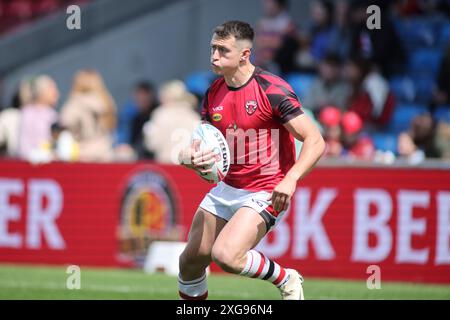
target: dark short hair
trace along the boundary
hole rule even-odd
[[[154,90],[154,85],[150,81],[142,80],[135,84],[135,90],[140,90],[149,92],[153,92]]]
[[[360,54],[356,53],[351,55],[350,56],[347,61],[347,63],[351,63],[356,65],[360,70],[364,78],[367,74],[369,74],[372,69],[373,65],[373,63],[372,59],[363,56]]]
[[[254,31],[250,24],[241,21],[237,21],[233,20],[234,21],[228,21],[218,26],[214,29],[213,33],[217,35],[217,37],[221,39],[225,39],[233,35],[237,40],[248,40],[253,42],[254,36]]]
[[[342,61],[340,57],[335,53],[330,52],[332,53],[327,53],[323,59],[322,62],[335,66],[339,67],[342,63]]]
[[[288,8],[289,4],[289,1],[287,0],[275,0],[275,1],[280,8],[284,9]]]

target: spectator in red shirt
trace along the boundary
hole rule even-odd
[[[319,115],[319,122],[323,125],[324,131],[323,137],[326,142],[326,149],[324,155],[326,157],[336,157],[342,155],[343,148],[340,140],[341,132],[340,122],[341,120],[341,111],[337,107],[333,106],[325,106],[321,111]]]
[[[363,132],[363,122],[356,112],[350,111],[344,113],[341,120],[341,125],[342,131],[341,140],[344,150],[343,155],[347,157],[352,159],[365,160],[372,160],[375,154],[375,150],[374,145],[371,138],[364,133]]]

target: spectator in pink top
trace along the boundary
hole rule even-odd
[[[22,112],[19,130],[19,140],[18,153],[20,158],[31,161],[45,161],[50,152],[51,134],[51,125],[58,120],[57,112],[54,109],[59,98],[59,92],[55,81],[50,77],[46,75],[41,75],[35,78],[26,79],[22,84],[24,88],[28,88],[28,93],[23,93],[30,96],[26,99],[28,103],[22,107]]]

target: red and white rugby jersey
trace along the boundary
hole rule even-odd
[[[282,179],[295,162],[295,146],[293,137],[283,125],[286,122],[303,113],[300,102],[289,84],[282,79],[268,72],[256,67],[252,76],[245,84],[238,88],[228,87],[223,77],[213,82],[205,95],[202,108],[202,118],[212,124],[222,132],[227,139],[231,153],[231,165],[224,182],[232,187],[254,191],[271,191]]]

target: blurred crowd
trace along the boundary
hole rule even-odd
[[[450,24],[449,15],[450,1],[436,0],[367,1],[363,0],[311,1],[308,24],[293,20],[287,0],[261,0],[264,14],[257,23],[253,63],[286,78],[298,95],[305,111],[319,126],[327,143],[326,157],[352,159],[390,163],[396,159],[412,164],[417,164],[428,158],[450,159]],[[147,80],[136,83],[127,103],[118,107],[97,70],[85,69],[75,73],[71,91],[65,101],[60,101],[57,83],[47,75],[32,76],[23,78],[9,106],[0,112],[0,154],[5,157],[19,158],[34,162],[61,161],[131,161],[139,159],[151,159],[164,163],[173,163],[173,150],[186,136],[183,129],[191,131],[200,119],[199,108],[204,92],[215,76],[208,72],[194,72],[183,81],[172,80],[157,87]],[[381,10],[381,29],[371,30],[367,28],[367,6],[377,4]],[[301,150],[301,142],[297,140],[297,147]]]
[[[298,95],[303,106],[321,127],[328,146],[325,156],[390,163],[396,159],[412,163],[419,163],[427,158],[450,158],[450,0],[400,0],[396,1],[338,0],[315,0],[311,2],[309,15],[310,20],[305,23],[292,19],[288,0],[263,0],[264,15],[257,24],[255,51],[255,63],[287,79]],[[380,29],[370,29],[367,24],[368,17],[375,11],[366,12],[369,5],[377,5],[380,9]]]
[[[83,69],[75,74],[71,90],[58,112],[56,108],[59,100],[59,90],[56,82],[49,75],[40,75],[33,77],[26,77],[22,80],[9,108],[4,109],[0,114],[0,153],[3,157],[18,158],[35,163],[43,163],[51,161],[78,161],[93,162],[132,161],[140,159],[152,159],[164,163],[171,163],[174,146],[187,136],[185,132],[191,132],[200,120],[197,110],[198,100],[193,94],[189,93],[184,83],[179,80],[170,81],[162,85],[157,92],[151,82],[143,81],[136,84],[130,101],[118,110],[116,104],[99,73],[91,69]],[[176,130],[184,134],[179,137],[172,137]]]

